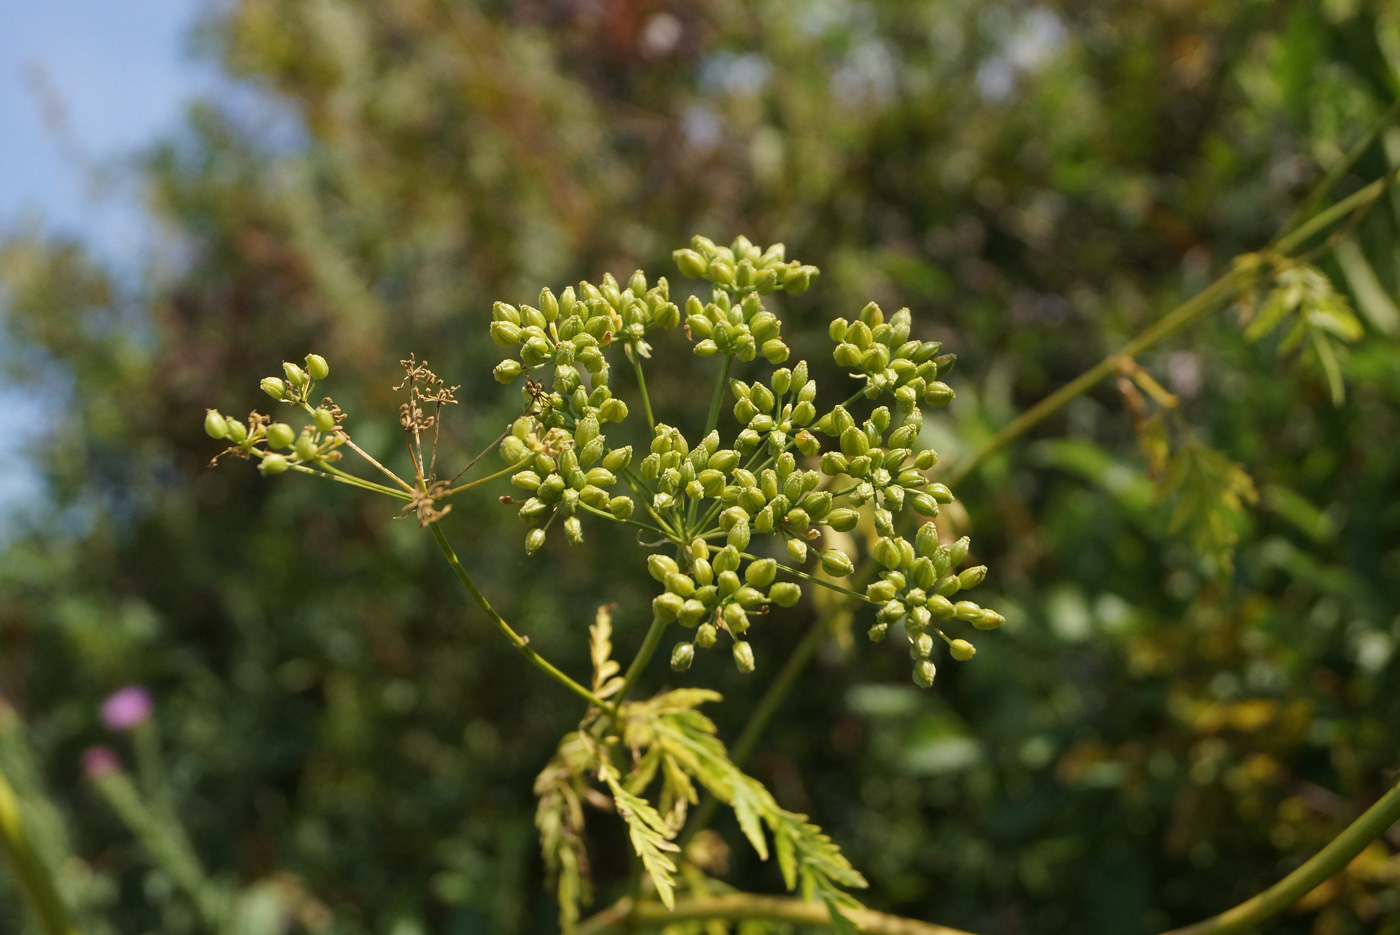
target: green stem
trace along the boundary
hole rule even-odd
[[[655,653],[668,622],[658,617],[654,617],[645,637],[643,644],[625,672],[623,684],[613,699],[613,704],[619,707],[635,685],[646,665]]]
[[[630,353],[628,355],[631,359],[637,379],[640,394],[649,426],[654,432],[655,422],[646,386],[639,353],[637,346],[634,344],[629,346]]]
[[[325,478],[359,488],[383,494],[406,501],[411,499],[410,495],[396,489],[357,477],[333,466],[328,463],[322,462],[322,471],[298,464],[289,465],[292,469],[311,475]]]
[[[622,521],[608,511],[598,509],[580,501],[577,505],[580,509],[610,521],[630,525],[665,538],[667,537],[667,533],[658,527],[629,518]]]
[[[39,930],[46,935],[77,935],[78,930],[71,921],[67,909],[55,888],[52,872],[42,860],[29,837],[20,814],[18,798],[3,772],[0,772],[0,845],[9,863],[20,892],[37,921]]]
[[[1399,783],[1313,857],[1273,886],[1240,904],[1212,918],[1168,932],[1163,935],[1231,935],[1245,931],[1285,910],[1330,877],[1342,871],[1350,861],[1370,843],[1378,838],[1400,819],[1400,784]]]
[[[348,447],[382,473],[399,485],[402,489],[410,494],[414,492],[413,487],[362,449],[346,433],[340,432],[341,436]]]
[[[115,769],[93,777],[94,784],[125,825],[140,841],[150,855],[170,876],[194,903],[209,930],[218,930],[224,920],[226,902],[225,895],[206,875],[189,841],[178,823],[154,814],[142,800],[136,788],[124,772]]]
[[[460,492],[521,470],[533,460],[533,454],[521,460],[496,472],[458,486],[449,490],[445,496],[450,496]]]
[[[529,644],[529,640],[516,632],[495,610],[477,587],[460,562],[447,540],[439,523],[432,523],[430,528],[443,555],[473,599],[502,634],[534,665],[551,678],[572,692],[600,709],[608,710],[611,706],[585,687],[568,676],[537,653]]]
[[[999,450],[1117,371],[1120,358],[1137,356],[1160,341],[1176,333],[1233,298],[1237,291],[1246,285],[1253,273],[1233,268],[1192,298],[1179,305],[1115,353],[1018,416],[1005,426],[968,458],[953,468],[946,480],[949,486],[956,486]],[[1289,253],[1313,236],[1357,208],[1375,200],[1393,183],[1388,176],[1368,185],[1331,206],[1277,240],[1270,248],[1279,253]]]
[[[1400,819],[1400,785],[1396,786],[1307,862],[1272,887],[1221,914],[1198,923],[1169,931],[1162,935],[1237,935],[1281,913],[1330,877],[1342,871],[1350,861]],[[764,919],[821,926],[830,918],[824,905],[792,898],[732,893],[719,896],[696,897],[678,900],[673,911],[657,903],[640,903],[625,899],[586,921],[578,928],[578,935],[593,935],[662,927],[687,921]],[[959,930],[860,908],[846,913],[859,931],[873,935],[969,935]]]
[[[577,929],[578,935],[601,935],[667,927],[674,924],[712,920],[768,920],[815,927],[825,930],[830,928],[829,912],[823,903],[791,897],[780,897],[741,893],[677,899],[674,910],[668,910],[659,903],[624,899],[582,923]],[[961,930],[864,909],[852,909],[843,912],[856,926],[857,931],[871,935],[970,935]]]
[[[726,355],[714,389],[705,427],[701,437],[706,436],[717,427],[720,408],[723,398],[724,391],[727,385],[733,359],[733,355]]]

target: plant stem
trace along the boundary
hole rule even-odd
[[[635,685],[646,665],[655,653],[668,622],[655,616],[647,632],[642,646],[630,664],[625,674],[623,684],[613,699],[614,706],[619,707]]]
[[[578,926],[578,935],[601,935],[634,931],[638,928],[660,928],[679,923],[709,920],[772,920],[829,929],[829,912],[823,903],[804,901],[795,897],[779,897],[742,893],[730,894],[677,899],[673,912],[656,902],[637,903],[630,899],[624,899]],[[858,931],[872,935],[970,935],[961,930],[864,909],[851,909],[844,913],[856,926]]]
[[[341,432],[342,436],[346,445],[370,464],[395,482],[408,493],[412,494],[415,491],[413,487],[358,446],[348,434]]]
[[[1326,845],[1313,857],[1273,886],[1240,904],[1212,918],[1168,932],[1162,935],[1232,935],[1246,930],[1283,911],[1330,877],[1339,872],[1370,843],[1378,838],[1400,819],[1400,784],[1397,784],[1340,834]]]
[[[649,426],[654,432],[655,422],[646,386],[640,358],[640,354],[635,344],[628,347],[630,352],[628,355],[632,362],[637,379],[640,394]]]
[[[322,463],[322,470],[318,470],[298,464],[289,465],[292,469],[315,476],[318,476],[359,488],[383,494],[406,501],[412,499],[410,495],[398,490],[353,475],[334,467],[328,463]]]
[[[523,469],[528,464],[534,459],[532,455],[493,473],[463,484],[449,490],[446,495],[449,496]]]
[[[477,587],[460,562],[447,540],[439,522],[429,525],[440,549],[459,579],[477,604],[500,631],[530,662],[554,680],[591,704],[604,710],[609,710],[611,706],[585,687],[568,676],[537,653],[529,644],[529,640],[519,634],[497,613]]]
[[[716,428],[721,404],[733,361],[733,356],[726,354],[713,393],[704,431],[702,433],[702,437],[707,435]]]
[[[46,935],[77,935],[78,931],[70,919],[67,910],[54,885],[52,872],[42,860],[27,833],[20,814],[18,798],[3,772],[0,772],[0,847],[8,860],[19,890],[38,923],[38,929]]]
[[[194,903],[208,929],[217,931],[225,920],[226,894],[208,878],[180,824],[165,816],[158,816],[150,810],[127,775],[119,769],[93,776],[93,783],[131,833],[138,838],[149,854],[170,876]]]
[[[954,467],[947,477],[948,486],[956,486],[999,450],[1117,371],[1119,358],[1137,356],[1163,339],[1172,335],[1220,306],[1246,285],[1252,273],[1233,268],[1192,298],[1176,307],[1131,341],[1099,363],[1012,420],[968,458]],[[1289,253],[1313,236],[1357,208],[1379,197],[1393,182],[1388,176],[1368,185],[1324,210],[1275,241],[1270,249],[1279,253]]]

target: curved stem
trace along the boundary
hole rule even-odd
[[[999,450],[1117,371],[1119,358],[1137,356],[1163,339],[1172,335],[1217,308],[1248,283],[1252,273],[1233,268],[1192,298],[1176,307],[1119,350],[1013,419],[967,459],[955,466],[947,476],[948,486],[956,486]],[[1289,253],[1311,237],[1356,209],[1378,198],[1392,183],[1392,177],[1388,176],[1368,185],[1331,206],[1275,241],[1270,249],[1279,253]]]
[[[641,647],[626,671],[623,684],[612,700],[614,706],[619,707],[635,685],[641,673],[656,651],[668,622],[655,615]]]
[[[38,929],[46,935],[77,935],[78,930],[70,920],[67,909],[58,893],[50,870],[40,857],[29,837],[20,814],[18,798],[4,774],[0,771],[0,848],[7,858],[21,894],[29,906],[38,924]]]
[[[1378,838],[1400,819],[1400,784],[1397,784],[1340,834],[1326,845],[1313,857],[1267,890],[1212,918],[1168,932],[1162,935],[1232,935],[1246,930],[1283,911],[1330,877],[1339,872],[1370,843]]]
[[[494,609],[477,587],[460,562],[447,540],[439,523],[432,523],[430,528],[440,549],[458,577],[476,603],[509,641],[534,665],[554,680],[591,704],[604,710],[609,710],[611,706],[581,684],[571,678],[541,656],[529,645],[529,640],[516,632]]]
[[[460,485],[449,490],[446,495],[449,496],[523,469],[526,465],[534,459],[532,455],[493,473]]]
[[[626,898],[581,924],[577,935],[600,935],[633,931],[638,928],[658,928],[689,921],[762,919],[829,928],[829,912],[823,903],[804,901],[795,897],[780,897],[741,893],[684,898],[676,900],[674,911],[668,911],[662,904],[652,902],[638,903]],[[856,926],[858,931],[872,935],[970,935],[965,931],[865,909],[850,909],[844,913]]]

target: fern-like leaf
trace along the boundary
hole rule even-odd
[[[674,833],[660,813],[644,799],[628,791],[618,780],[615,771],[605,766],[599,770],[600,777],[608,786],[619,814],[627,823],[632,844],[654,884],[659,898],[668,909],[674,909],[674,875],[677,869],[669,854],[679,852],[679,847],[670,839]]]
[[[1187,534],[1198,552],[1213,559],[1224,572],[1231,569],[1234,548],[1238,540],[1237,524],[1243,515],[1245,504],[1257,502],[1257,493],[1253,481],[1243,468],[1221,452],[1195,443],[1184,445],[1171,459],[1162,488],[1163,499],[1172,502],[1169,532]]]

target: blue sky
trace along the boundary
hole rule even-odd
[[[118,171],[98,185],[93,167],[118,165],[121,158],[179,127],[186,102],[218,87],[215,69],[190,57],[188,33],[209,2],[189,0],[0,0],[0,233],[26,223],[81,236],[97,254],[120,269],[138,270],[151,240],[138,188]],[[12,452],[16,438],[22,438],[39,416],[10,390],[0,389],[0,469],[0,542],[19,507],[40,490],[34,476]]]

